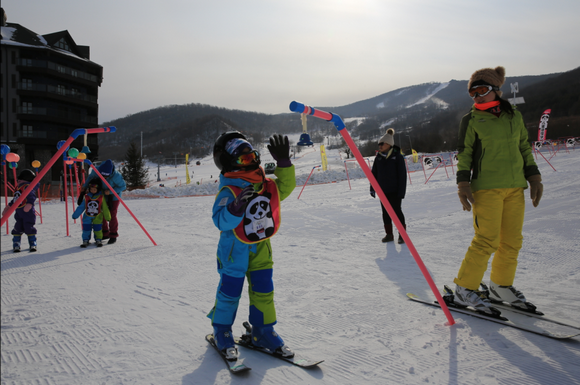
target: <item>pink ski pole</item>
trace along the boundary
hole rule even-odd
[[[290,110],[293,112],[308,114],[332,122],[350,148],[382,203],[405,242],[431,289],[447,318],[449,325],[453,325],[455,322],[447,306],[437,288],[431,276],[419,255],[405,229],[392,208],[385,195],[372,172],[365,162],[363,157],[358,148],[350,136],[343,121],[338,115],[331,113],[315,109],[304,104],[293,101],[290,105]]]
[[[117,198],[123,205],[125,208],[141,228],[149,238],[156,247],[157,245],[153,239],[140,222],[117,193],[110,185],[97,169],[89,160],[84,160],[85,163],[87,163],[106,185],[108,188]]]

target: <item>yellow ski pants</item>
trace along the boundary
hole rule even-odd
[[[492,263],[492,267],[490,279],[498,285],[509,286],[513,284],[516,270],[519,251],[522,247],[523,237],[522,232],[525,208],[524,188],[505,188],[501,189],[480,190],[473,193],[474,200],[473,209],[473,220],[475,235],[459,269],[458,275],[454,282],[458,285],[471,290],[478,290],[480,284],[486,271],[491,254],[495,253]]]

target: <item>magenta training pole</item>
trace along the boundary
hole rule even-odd
[[[299,194],[297,199],[299,199],[311,176],[313,172],[316,168],[320,167],[322,166],[316,166],[312,168],[311,172],[308,177],[304,184],[300,193]]]
[[[149,238],[156,247],[157,245],[153,239],[140,222],[117,193],[110,185],[97,169],[88,159],[83,162],[87,163],[106,185],[109,189],[117,198],[123,205],[125,208]]]
[[[39,184],[42,178],[50,169],[56,161],[79,135],[94,133],[116,132],[116,127],[112,126],[111,127],[84,129],[79,128],[73,131],[73,132],[65,142],[42,170],[34,179],[21,195],[7,211],[4,216],[1,217],[0,225],[4,225],[4,224],[8,218],[14,211],[24,200],[36,185]]]
[[[5,207],[8,207],[8,194],[7,177],[6,173],[7,173],[6,163],[5,156],[6,155],[2,154],[3,159],[2,160],[3,171],[4,183]],[[8,236],[9,232],[9,229],[8,218],[6,218],[6,233]]]
[[[431,289],[447,318],[449,325],[453,325],[455,322],[447,306],[437,288],[428,270],[424,264],[406,231],[391,206],[372,172],[365,162],[363,157],[347,130],[345,125],[341,118],[335,114],[315,109],[304,104],[294,101],[290,103],[290,110],[293,112],[308,114],[332,122],[350,148],[381,201],[405,242]]]

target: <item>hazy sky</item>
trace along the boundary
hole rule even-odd
[[[156,107],[173,104],[199,103],[234,109],[267,113],[289,112],[288,105],[293,99],[315,106],[339,106],[370,98],[401,87],[435,81],[466,80],[476,69],[504,65],[508,76],[535,75],[568,71],[580,66],[580,0],[537,1],[533,0],[297,0],[290,1],[266,0],[98,0],[1,0],[10,22],[21,24],[39,35],[68,30],[77,44],[91,46],[91,60],[104,67],[104,78],[99,94],[99,121],[103,122]]]

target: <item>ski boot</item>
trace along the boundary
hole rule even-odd
[[[83,243],[79,246],[82,248],[86,248],[89,244],[90,243],[89,240],[83,240]]]
[[[96,246],[98,247],[102,247],[103,245],[103,243],[101,239],[98,239],[94,242],[96,242]]]
[[[230,325],[214,325],[214,331],[213,335],[217,348],[228,361],[233,361],[238,360],[239,354],[234,342],[232,330]]]
[[[21,236],[19,235],[13,235],[13,252],[20,252],[21,250]]]
[[[460,307],[471,307],[481,314],[489,315],[495,317],[499,316],[501,312],[495,308],[491,306],[490,300],[482,293],[478,291],[468,289],[462,286],[456,285],[456,289],[454,295],[453,302]]]
[[[117,239],[118,238],[110,238],[107,244],[112,244],[116,243]]]
[[[392,242],[394,239],[394,235],[392,234],[386,234],[386,236],[381,239],[382,243]]]
[[[294,357],[295,353],[287,347],[282,339],[274,330],[273,325],[257,326],[252,326],[245,321],[243,325],[246,329],[245,340],[250,339],[252,344],[255,346],[263,348],[268,350],[274,354],[287,358]]]
[[[504,302],[509,304],[514,308],[525,311],[533,313],[537,313],[536,306],[526,300],[526,299],[522,292],[518,290],[512,285],[508,286],[502,286],[497,284],[490,280],[488,295],[491,302],[495,302],[500,303]],[[483,286],[485,290],[488,287]]]
[[[36,252],[37,250],[37,244],[36,235],[30,235],[28,236],[29,246],[29,252]]]

